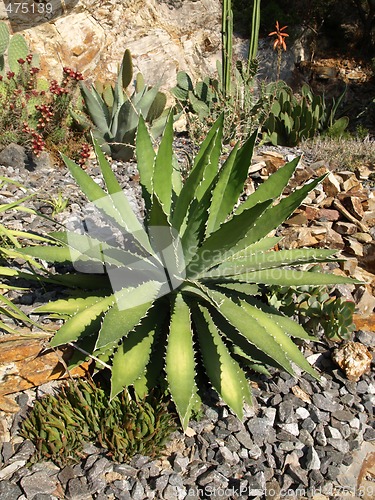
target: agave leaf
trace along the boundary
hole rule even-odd
[[[199,249],[195,257],[188,267],[187,273],[191,276],[197,275],[203,271],[212,267],[224,259],[233,248],[237,248],[238,243],[242,241],[247,237],[257,230],[258,221],[260,217],[273,201],[268,200],[245,211],[226,222],[215,232],[210,235],[204,242]]]
[[[214,141],[212,149],[210,153],[209,160],[205,166],[205,167],[201,181],[196,190],[194,194],[196,199],[199,201],[202,199],[206,191],[210,188],[211,184],[218,173],[219,169],[219,158],[220,160],[222,142],[224,123],[224,116],[223,114],[219,116],[216,122],[218,123],[217,132],[214,136]],[[194,164],[193,169],[194,171]]]
[[[240,214],[245,210],[261,202],[271,199],[275,199],[279,197],[288,183],[294,172],[299,162],[300,158],[298,157],[287,163],[275,172],[252,193],[236,210],[236,214]]]
[[[200,307],[193,310],[193,318],[198,336],[204,364],[208,376],[213,386],[224,401],[234,412],[241,420],[243,417],[243,401],[246,394],[246,401],[251,400],[250,391],[245,389],[250,387],[244,373],[237,363],[231,356],[225,344],[221,338],[213,321],[207,309]]]
[[[153,184],[154,192],[160,201],[162,205],[164,212],[170,217],[172,197],[172,182],[173,160],[173,151],[172,147],[173,139],[173,114],[170,113],[160,144],[155,160],[153,180]]]
[[[280,241],[283,237],[265,237],[252,244],[240,251],[236,253],[232,254],[227,257],[226,262],[235,261],[239,258],[243,258],[258,252],[265,252],[275,247]]]
[[[287,219],[302,202],[310,191],[314,189],[326,176],[327,174],[315,180],[310,183],[306,184],[301,188],[296,190],[287,197],[282,199],[278,204],[269,208],[258,218],[256,226],[247,234],[245,238],[238,243],[232,250],[233,253],[237,253],[252,244],[267,236],[271,231],[275,229]]]
[[[198,200],[193,201],[190,206],[185,230],[182,237],[181,242],[184,252],[185,262],[190,262],[192,258],[196,255],[198,249],[205,237],[207,221],[210,213],[210,205],[212,194],[212,190],[210,187],[206,192],[202,199],[198,202]],[[215,178],[212,184],[213,186],[215,182]]]
[[[40,325],[32,320],[18,307],[9,299],[0,293],[0,303],[2,302],[4,304],[11,310],[9,311],[3,308],[1,308],[3,312],[7,315],[11,317],[19,320],[26,324],[30,324],[37,327],[41,329],[43,329],[43,325]]]
[[[66,299],[61,299],[42,305],[33,310],[33,313],[43,314],[48,313],[59,314],[71,316],[94,304],[103,298],[102,296],[91,295],[86,297],[78,297]]]
[[[56,347],[63,344],[74,342],[87,332],[84,331],[97,319],[101,317],[110,306],[114,303],[115,299],[114,294],[100,299],[92,305],[72,316],[69,320],[64,323],[50,343],[51,347]]]
[[[148,132],[143,116],[141,115],[139,118],[136,140],[136,152],[138,168],[140,176],[140,182],[142,187],[146,210],[149,211],[151,206],[153,191],[153,178],[155,154],[153,147],[152,141]]]
[[[251,161],[253,151],[257,133],[253,133],[247,140],[242,147],[238,150],[238,143],[233,149],[224,164],[220,172],[218,181],[213,192],[209,219],[208,219],[206,235],[216,231],[230,213],[241,195]]]
[[[91,88],[91,92],[84,84],[81,84],[80,87],[83,99],[84,99],[86,109],[88,110],[90,118],[99,131],[100,130],[102,135],[109,134],[110,130],[109,126],[111,117],[110,118],[109,109],[101,97],[96,90],[94,86]]]
[[[196,156],[194,162],[191,172],[189,176],[184,184],[176,203],[173,214],[172,222],[173,226],[179,231],[187,215],[189,205],[195,199],[199,201],[200,198],[197,195],[197,190],[203,179],[207,165],[212,164],[217,156],[218,150],[220,155],[220,146],[217,142],[217,136],[222,125],[222,117],[220,117],[214,124],[207,135],[201,146],[199,151]]]
[[[294,374],[293,370],[288,358],[282,350],[274,338],[255,317],[251,315],[247,309],[243,305],[239,305],[235,303],[225,295],[215,290],[204,288],[208,297],[213,299],[218,306],[218,310],[227,321],[236,328],[239,333],[245,337],[248,341],[273,359],[289,373]]]
[[[266,269],[247,273],[243,275],[236,276],[236,279],[245,281],[251,283],[286,286],[311,286],[324,285],[345,284],[350,283],[357,284],[361,283],[360,281],[343,276],[337,275],[330,273],[323,273],[307,271],[303,271],[294,269]]]
[[[282,328],[277,325],[277,323],[273,321],[273,318],[264,313],[260,310],[244,301],[241,301],[241,305],[249,315],[255,319],[275,340],[279,345],[281,349],[290,360],[315,378],[319,379],[319,375],[311,366],[294,343],[284,332]]]
[[[136,288],[126,288],[115,294],[116,298],[118,302],[111,307],[104,317],[95,348],[99,349],[109,344],[120,340],[130,332],[140,321],[144,317],[151,306],[161,287],[161,283],[150,281],[140,285]]]
[[[183,298],[181,294],[176,294],[175,299],[174,306],[171,318],[170,327],[166,355],[166,363],[165,368],[170,392],[175,404],[184,430],[187,428],[191,414],[193,404],[196,398],[195,370],[194,351],[191,325],[190,310]]]
[[[27,255],[53,263],[59,263],[76,261],[80,259],[80,258],[84,260],[81,252],[72,248],[67,247],[49,246],[33,246],[29,247],[24,247],[17,250],[21,254]]]
[[[202,277],[210,277],[231,276],[264,269],[279,268],[284,266],[288,266],[302,264],[308,264],[318,262],[326,262],[332,260],[331,257],[338,251],[315,249],[294,249],[290,250],[285,250],[266,252],[259,252],[245,256],[229,260],[218,266],[214,269],[202,275]]]
[[[160,311],[154,308],[148,314],[136,328],[128,334],[119,347],[115,354],[113,359],[111,383],[111,399],[126,387],[133,384],[143,373],[149,361],[153,342],[157,333],[157,326],[160,319]]]

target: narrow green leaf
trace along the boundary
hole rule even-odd
[[[179,232],[187,215],[188,209],[193,200],[200,200],[197,196],[197,191],[199,186],[202,181],[206,168],[211,162],[214,149],[218,147],[217,139],[218,129],[221,122],[217,120],[205,138],[198,153],[195,158],[194,164],[191,172],[183,186],[175,205],[172,220],[173,227],[175,227]]]
[[[245,210],[269,199],[275,199],[279,197],[288,183],[294,172],[299,162],[300,158],[298,157],[280,168],[275,172],[263,183],[258,187],[254,193],[249,196],[245,202],[240,205],[236,211],[236,214],[240,214]]]
[[[236,279],[241,280],[245,279],[246,282],[251,283],[286,286],[312,286],[323,285],[346,284],[350,283],[355,284],[360,283],[360,281],[351,278],[330,273],[322,273],[281,268],[279,269],[268,269],[251,272],[241,275],[237,275]]]
[[[139,118],[136,139],[136,150],[137,164],[140,176],[140,180],[143,190],[143,197],[145,201],[145,206],[147,211],[151,209],[153,190],[153,178],[155,154],[154,148],[143,117],[142,114]]]
[[[249,166],[250,166],[257,133],[253,133],[247,140],[242,147],[238,150],[238,143],[233,149],[224,164],[220,172],[218,181],[214,190],[212,197],[212,204],[208,221],[206,235],[216,231],[233,209],[239,198],[243,190],[244,184],[247,178]]]
[[[188,275],[192,276],[196,275],[222,261],[229,252],[237,248],[237,244],[250,234],[257,230],[258,221],[263,213],[272,202],[272,200],[268,200],[255,206],[245,211],[226,222],[214,233],[211,234],[200,247],[195,257],[191,262],[188,268]]]
[[[184,430],[187,428],[191,414],[192,406],[196,397],[195,370],[194,351],[191,324],[190,309],[180,294],[177,294],[175,299],[173,312],[172,313],[166,355],[166,366],[165,366],[170,393],[174,401]]]
[[[68,315],[71,316],[88,307],[94,304],[104,297],[99,296],[91,295],[93,296],[71,298],[67,299],[61,299],[47,303],[34,309],[32,313],[43,314],[48,313]]]
[[[330,258],[338,251],[315,249],[292,249],[290,250],[285,250],[265,252],[259,252],[243,257],[239,257],[235,259],[229,260],[218,266],[213,270],[206,273],[201,277],[212,277],[231,276],[264,269],[271,269],[277,267],[307,264],[319,262],[326,262],[332,260],[338,260]]]
[[[108,344],[118,341],[129,333],[140,321],[147,313],[156,297],[161,287],[161,283],[150,281],[140,285],[136,288],[128,288],[115,293],[115,297],[117,301],[105,315],[98,337],[95,349],[99,349]]]
[[[159,310],[153,309],[134,330],[129,333],[117,350],[113,358],[111,382],[111,399],[124,389],[124,388],[134,384],[137,379],[142,375],[150,359],[151,352],[157,330]]]
[[[56,347],[71,342],[75,342],[96,319],[101,317],[104,312],[113,304],[115,299],[113,295],[101,299],[92,305],[81,311],[65,322],[63,326],[59,330],[51,341],[50,343],[51,347]]]
[[[298,348],[288,336],[284,332],[282,328],[278,326],[276,322],[273,321],[273,318],[264,313],[260,310],[244,301],[240,301],[242,306],[248,314],[256,320],[274,339],[288,358],[291,361],[315,378],[319,378],[318,374],[307,361]]]
[[[166,214],[170,216],[172,196],[173,151],[173,113],[170,113],[158,150],[155,160],[153,180],[153,184],[154,192],[160,201]]]
[[[239,418],[243,419],[243,406],[245,387],[249,385],[243,372],[238,364],[231,356],[225,344],[221,338],[213,321],[207,309],[199,307],[193,311],[193,319],[197,332],[204,365],[208,376],[213,386],[220,396]]]
[[[244,336],[247,340],[273,359],[286,370],[290,374],[294,373],[289,361],[285,354],[280,348],[281,347],[259,321],[242,305],[237,304],[218,291],[206,288],[207,294],[210,297],[219,305],[219,313]]]
[[[259,218],[256,226],[252,231],[247,234],[245,238],[241,241],[232,249],[233,253],[240,251],[263,238],[285,221],[303,201],[310,191],[314,189],[326,176],[325,174],[319,178],[305,185],[301,188],[296,190],[287,197],[282,199],[278,204],[268,208]]]

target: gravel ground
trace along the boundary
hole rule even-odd
[[[21,393],[16,398],[22,410],[12,419],[8,419],[11,437],[0,445],[0,499],[44,500],[57,498],[80,499],[132,499],[136,500],[158,498],[170,500],[189,498],[254,498],[259,499],[296,498],[335,499],[360,497],[349,471],[356,459],[356,451],[370,446],[375,437],[373,410],[375,398],[375,379],[373,371],[357,382],[348,381],[331,361],[332,347],[324,341],[320,344],[303,346],[305,355],[322,374],[320,383],[300,372],[296,379],[274,370],[271,378],[253,376],[254,407],[246,407],[244,422],[240,422],[218,400],[213,392],[207,391],[202,419],[192,424],[188,436],[176,431],[163,459],[152,461],[146,457],[138,456],[127,464],[116,464],[109,460],[104,451],[87,444],[86,457],[81,463],[61,469],[50,462],[39,463],[27,468],[27,463],[34,450],[32,443],[17,436],[19,422],[36,397],[56,385],[51,384]],[[30,172],[21,167],[0,167],[0,176],[7,176],[38,192],[38,196],[27,203],[50,216],[53,210],[47,200],[57,196],[61,191],[63,198],[69,198],[69,205],[65,211],[55,216],[56,222],[63,222],[70,213],[78,216],[85,201],[65,169],[40,167]],[[113,168],[136,210],[141,212],[135,164],[123,164],[114,162]],[[3,218],[8,227],[35,231],[53,229],[55,223],[29,214],[14,213]],[[0,203],[7,203],[24,196],[28,191],[9,184],[0,196]],[[28,312],[44,299],[42,292],[35,291],[27,298],[21,299],[23,310]],[[358,331],[355,339],[367,346],[374,352],[375,340],[373,333]],[[100,183],[98,167],[92,162],[87,171]],[[375,498],[375,481],[372,488],[367,498]],[[284,154],[297,152],[279,149]],[[180,160],[185,161],[183,151]]]

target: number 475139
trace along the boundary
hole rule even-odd
[[[6,12],[9,14],[31,14],[35,13],[44,14],[44,13],[51,14],[53,8],[51,3],[33,3],[31,4],[23,2],[11,2],[6,7]]]

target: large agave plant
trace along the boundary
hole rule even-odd
[[[300,325],[259,300],[258,284],[288,286],[344,283],[349,280],[334,274],[297,270],[296,266],[333,260],[334,251],[321,249],[272,250],[280,238],[268,235],[291,215],[307,194],[321,182],[324,176],[317,179],[279,200],[298,163],[298,158],[278,170],[241,204],[237,206],[248,172],[256,135],[251,136],[241,147],[237,144],[221,167],[219,163],[224,117],[217,120],[199,149],[190,174],[183,184],[175,165],[172,145],[173,128],[171,115],[156,154],[142,116],[139,123],[136,141],[137,160],[144,201],[144,219],[137,218],[97,143],[95,147],[105,186],[104,190],[83,170],[67,157],[63,159],[81,189],[93,205],[80,232],[69,231],[51,233],[55,245],[23,248],[25,254],[55,263],[70,262],[78,272],[59,277],[60,283],[72,284],[82,292],[75,291],[74,297],[53,302],[39,308],[37,312],[58,315],[67,320],[51,341],[52,347],[71,343],[111,367],[111,396],[115,396],[132,384],[138,392],[151,387],[164,375],[184,429],[198,400],[197,370],[204,369],[212,385],[231,409],[241,418],[243,413],[243,402],[251,402],[251,390],[243,367],[278,366],[293,375],[293,363],[313,376],[318,376],[290,337],[313,340]],[[93,206],[106,222],[94,224]]]

